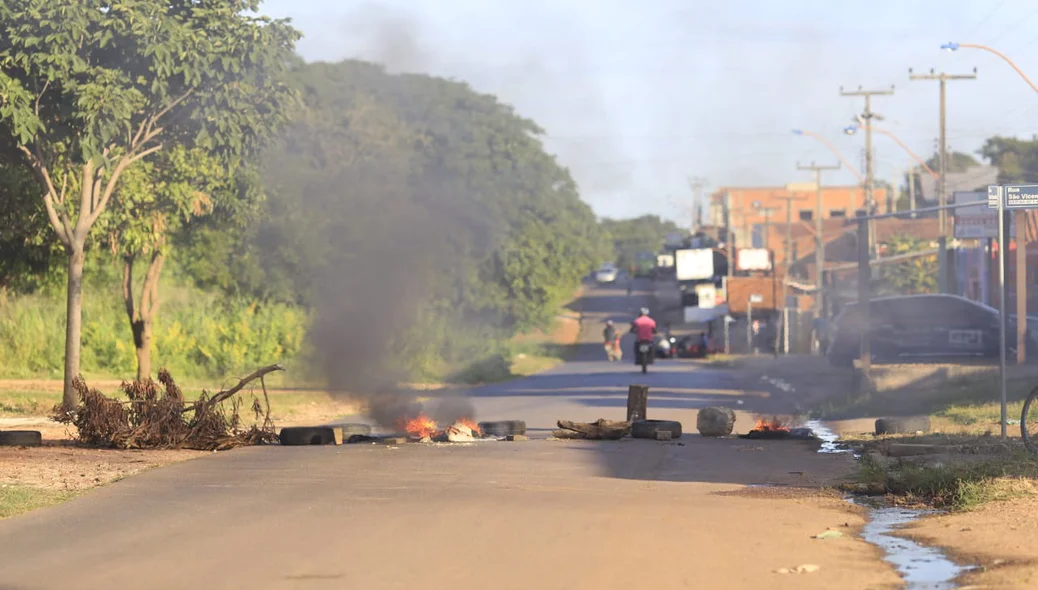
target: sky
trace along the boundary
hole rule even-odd
[[[885,118],[875,126],[891,131],[924,160],[935,151],[938,133],[939,84],[935,81],[909,81],[909,70],[970,74],[976,67],[978,79],[948,82],[947,112],[949,149],[973,153],[992,135],[1031,137],[1038,126],[1038,95],[1000,58],[976,49],[942,52],[939,45],[951,41],[988,45],[1003,52],[1038,83],[1038,47],[1028,41],[1038,26],[1038,4],[1029,0],[641,0],[381,0],[265,0],[263,13],[289,19],[304,34],[297,51],[310,62],[355,58],[384,63],[390,71],[427,73],[468,82],[476,91],[493,94],[545,129],[544,145],[574,176],[585,199],[599,215],[624,218],[650,213],[687,223],[693,197],[689,177],[705,178],[708,192],[723,186],[774,186],[814,180],[811,173],[797,170],[797,163],[837,164],[836,158],[819,141],[790,132],[799,128],[823,135],[857,168],[863,171],[864,136],[842,133],[864,106],[863,98],[841,96],[840,90],[894,88],[894,95],[873,97],[873,110]],[[913,161],[891,138],[875,135],[876,178],[896,183]],[[845,169],[824,174],[823,184],[855,184],[854,175]]]

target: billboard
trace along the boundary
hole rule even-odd
[[[662,268],[670,268],[674,266],[675,261],[673,255],[669,254],[658,254],[657,257],[657,267]]]
[[[736,269],[750,271],[766,271],[771,270],[771,257],[768,249],[760,248],[741,248],[736,251]]]
[[[982,206],[970,207],[954,209],[954,237],[958,239],[981,239],[998,237],[998,225],[997,210]],[[956,204],[977,201],[988,201],[988,192],[955,192],[952,199]],[[1011,223],[1008,229],[1009,237],[1015,237],[1015,216],[1011,216]]]
[[[676,280],[681,281],[688,281],[714,278],[714,249],[686,249],[675,251]]]

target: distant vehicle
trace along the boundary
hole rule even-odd
[[[998,311],[991,307],[956,295],[944,294],[927,294],[878,298],[870,300],[870,348],[872,359],[877,362],[887,362],[910,358],[999,357],[1000,320]],[[851,366],[860,354],[860,338],[865,328],[859,306],[856,302],[845,307],[832,323],[827,357],[833,366]],[[1015,355],[1015,319],[1010,318],[1007,333],[1007,350],[1011,356]]]
[[[612,283],[616,281],[618,276],[618,270],[612,264],[605,264],[596,273],[595,278],[598,283]]]

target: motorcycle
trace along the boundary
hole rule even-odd
[[[654,360],[654,344],[652,341],[640,340],[636,344],[635,364],[640,365],[642,369],[642,373],[647,373],[647,368],[649,364],[653,364]]]

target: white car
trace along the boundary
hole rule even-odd
[[[612,267],[604,267],[596,272],[595,278],[598,283],[612,283],[616,281],[618,273],[617,269]]]

